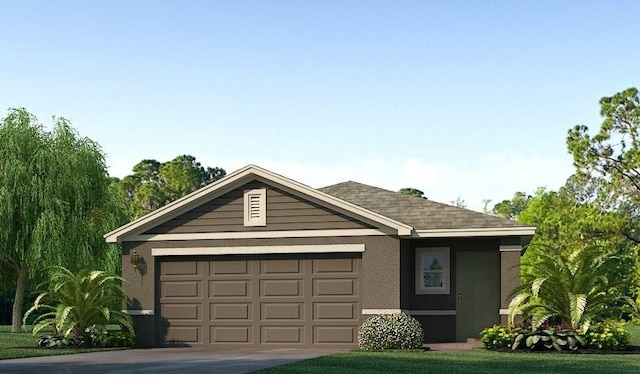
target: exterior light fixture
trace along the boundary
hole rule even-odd
[[[133,250],[130,254],[130,262],[134,269],[136,270],[139,268],[140,264],[140,255],[138,255],[136,250]]]

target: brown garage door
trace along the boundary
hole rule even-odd
[[[253,258],[228,256],[212,258],[167,258],[160,263],[160,326],[164,346],[186,345],[225,348],[262,346],[285,347],[338,346],[351,347],[357,344],[357,330],[360,320],[360,277],[361,259],[352,255],[336,255],[293,258],[273,255]]]

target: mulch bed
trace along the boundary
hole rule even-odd
[[[640,354],[640,346],[629,345],[625,350],[604,350],[588,348],[580,348],[574,351],[572,350],[563,350],[559,352],[556,349],[544,350],[518,349],[514,350],[508,347],[504,348],[495,349],[495,351],[507,353],[521,353],[544,354],[612,354],[616,355],[633,354]]]

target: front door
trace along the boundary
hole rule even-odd
[[[456,341],[464,341],[468,338],[479,338],[480,331],[486,327],[499,323],[500,319],[499,313],[500,303],[500,264],[499,251],[458,251],[456,257]]]

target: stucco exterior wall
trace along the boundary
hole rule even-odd
[[[365,244],[365,250],[362,254],[362,271],[361,288],[363,297],[362,309],[400,309],[400,241],[396,238],[385,236],[372,236],[370,237],[288,238],[268,239],[243,239],[183,241],[125,242],[123,246],[123,276],[127,281],[124,287],[133,303],[127,309],[139,311],[153,311],[154,315],[135,316],[139,344],[143,346],[154,346],[158,344],[156,332],[163,328],[159,324],[159,294],[157,273],[159,261],[151,255],[152,248],[221,247],[246,246],[322,245],[335,244]],[[136,272],[129,262],[129,255],[134,248],[141,257],[142,266]]]
[[[453,238],[449,239],[415,240],[404,240],[402,244],[400,261],[401,267],[401,309],[415,312],[414,317],[420,321],[425,332],[425,342],[448,342],[456,340],[456,317],[455,313],[456,307],[456,254],[461,251],[499,251],[500,239],[496,238]],[[431,295],[415,294],[415,249],[424,247],[450,247],[450,294],[435,294]],[[437,311],[445,313],[451,313],[451,315],[422,315],[418,313],[431,313]],[[501,272],[501,266],[496,261],[494,272]],[[504,285],[506,289],[510,285]]]

